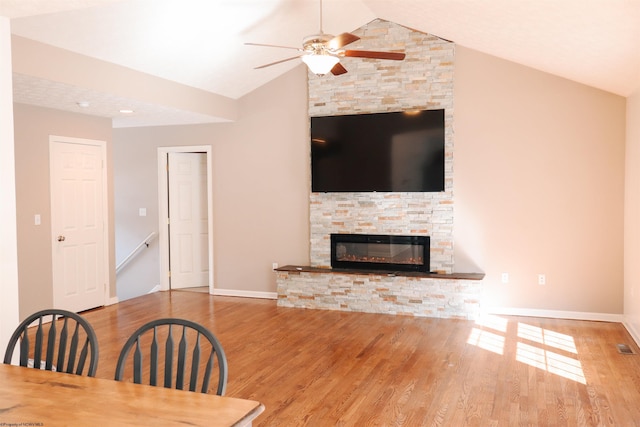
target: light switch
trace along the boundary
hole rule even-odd
[[[41,215],[39,214],[35,214],[34,217],[34,224],[37,225],[41,225]]]
[[[147,215],[146,208],[139,208],[139,216],[143,217]]]

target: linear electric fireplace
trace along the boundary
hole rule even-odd
[[[331,267],[335,269],[353,269],[399,271],[407,271],[430,272],[430,236],[422,236],[373,235],[365,234],[331,234]]]

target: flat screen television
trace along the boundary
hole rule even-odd
[[[311,117],[311,156],[312,192],[444,192],[445,171],[445,121],[443,109],[316,117]]]

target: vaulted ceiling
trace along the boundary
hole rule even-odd
[[[13,34],[232,99],[239,98],[300,64],[298,59],[262,69],[253,69],[258,66],[290,57],[295,51],[267,47],[245,46],[249,42],[299,47],[304,37],[320,31],[320,0],[0,0],[0,14],[10,18]],[[640,87],[640,0],[323,0],[323,32],[334,34],[354,31],[377,17],[452,41],[457,44],[626,97]],[[64,109],[54,97],[33,95],[59,92],[77,100],[91,96],[105,104],[123,97],[76,85],[70,85],[26,75],[16,75],[14,101]],[[152,110],[168,124],[206,121],[178,108],[130,99],[137,108]],[[110,116],[106,107],[92,114]]]

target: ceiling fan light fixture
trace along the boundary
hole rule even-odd
[[[315,74],[320,76],[329,73],[334,66],[339,62],[339,58],[335,56],[326,54],[306,54],[301,57],[302,61],[307,65],[311,72]]]

